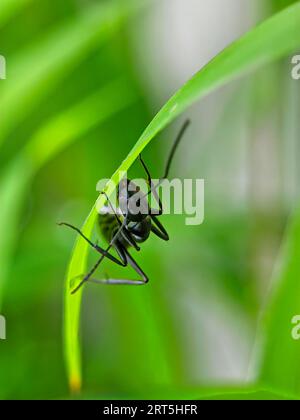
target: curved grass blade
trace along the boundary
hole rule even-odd
[[[285,392],[296,396],[300,399],[300,368],[299,359],[300,351],[299,328],[296,328],[299,323],[300,307],[300,211],[299,208],[293,217],[287,229],[281,252],[272,283],[272,295],[263,320],[260,340],[258,342],[259,345],[263,344],[262,364],[260,367],[260,380],[264,386],[270,387],[277,392]],[[294,337],[293,336],[293,329],[295,328]]]
[[[71,290],[73,290],[72,280],[86,271],[86,263],[89,249],[86,241],[81,240],[79,236],[76,241],[70,262],[66,278],[65,292],[64,325],[65,356],[66,360],[70,389],[72,393],[76,393],[80,391],[82,386],[81,369],[81,358],[79,332],[81,302],[82,298],[82,287],[76,294],[71,294]],[[82,231],[87,237],[90,237],[96,221],[97,213],[95,205],[91,211],[84,224]]]
[[[128,170],[138,156],[151,140],[165,127],[190,106],[197,101],[223,85],[259,67],[272,62],[296,50],[300,45],[300,2],[286,9],[265,21],[225,49],[180,89],[174,95],[159,112],[146,129],[132,150],[114,174],[106,187],[106,194],[111,195],[117,185],[120,173]],[[67,346],[67,359],[71,389],[79,391],[81,383],[80,360],[80,346],[78,337],[81,299],[81,292],[76,295],[70,295],[70,280],[86,271],[87,248],[83,239],[78,238],[72,255],[66,282],[66,297],[65,301],[66,319],[65,331]],[[97,212],[105,203],[105,198],[101,194],[82,228],[87,235],[91,233],[96,218]]]
[[[183,113],[186,109],[198,100],[203,98],[213,91],[225,84],[238,78],[261,66],[276,60],[296,50],[300,45],[300,2],[268,19],[251,31],[232,44],[219,54],[180,89],[176,93],[165,105],[150,123],[132,150],[112,177],[111,182],[107,185],[106,192],[111,194],[118,179],[120,171],[127,171],[139,154],[156,135],[179,115]]]
[[[89,51],[100,46],[121,24],[130,15],[143,5],[146,1],[128,0],[125,5],[118,0],[97,4],[89,7],[78,17],[73,19],[68,23],[64,22],[61,27],[57,28],[37,45],[24,52],[20,56],[8,58],[9,62],[6,81],[1,86],[0,107],[1,111],[0,128],[0,145],[8,133],[23,119],[32,112],[41,99],[46,96],[65,75],[74,67],[83,60]]]

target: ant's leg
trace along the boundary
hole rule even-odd
[[[167,161],[164,175],[162,179],[168,178],[169,173],[171,165],[177,149],[187,129],[190,124],[190,120],[188,118],[184,123],[181,129],[176,138],[171,150]]]
[[[142,278],[142,280],[115,279],[103,279],[99,280],[91,277],[96,270],[98,268],[104,257],[103,255],[99,261],[98,261],[92,269],[84,278],[80,283],[72,292],[72,294],[76,293],[82,286],[85,282],[91,282],[99,284],[118,285],[143,285],[148,283],[149,279],[129,253],[123,245],[116,240],[115,248],[123,262],[125,266],[130,265]]]
[[[89,245],[102,255],[108,258],[112,261],[119,265],[122,265],[123,267],[123,263],[121,262],[107,251],[102,248],[88,239],[80,230],[80,229],[68,223],[61,222],[63,223],[58,223],[59,226],[66,226],[74,230],[84,239],[89,243]]]
[[[110,278],[98,280],[99,279],[90,278],[86,281],[92,282],[97,284],[118,285],[128,285],[139,286],[147,284],[149,281],[149,279],[133,258],[129,253],[128,250],[119,243],[116,243],[116,248],[120,256],[120,258],[122,254],[125,259],[126,257],[127,264],[128,264],[140,275],[142,279],[141,280],[119,279],[112,279]]]
[[[83,284],[90,280],[90,279],[94,272],[95,272],[102,262],[106,255],[103,254],[90,271],[86,274],[82,280],[78,285],[71,293],[74,294],[83,286]],[[119,248],[118,250],[116,244],[115,247],[122,261],[121,265],[124,267],[128,265],[127,260],[122,253],[119,252]],[[110,243],[106,251],[106,253],[109,251],[112,246],[112,243]],[[78,276],[77,278],[80,277],[82,276]]]
[[[162,239],[166,241],[170,240],[169,239],[169,236],[166,230],[162,224],[155,216],[151,215],[152,222],[153,221],[156,225],[157,226],[152,225],[151,230],[152,232]]]
[[[150,195],[152,192],[159,207],[159,210],[150,209],[151,214],[154,214],[159,215],[163,214],[163,209],[161,200],[156,190],[158,187],[158,185],[156,186],[153,184],[151,176],[149,171],[145,163],[142,158],[142,156],[140,153],[139,158],[141,163],[146,173],[147,177],[147,182],[150,188],[150,189],[147,195]]]
[[[164,179],[168,178],[169,173],[171,165],[177,149],[184,135],[186,130],[190,124],[190,120],[186,120],[183,125],[179,133],[176,138],[171,150],[167,161],[164,175],[156,186],[153,185],[149,171],[146,166],[142,158],[140,153],[139,157],[141,162],[146,172],[148,179],[148,183],[150,187],[150,191],[144,196],[148,196],[152,191],[159,206],[159,213],[155,210],[151,210],[151,214],[155,214],[158,216],[162,215],[163,211],[162,204],[158,194],[156,190],[163,181]]]
[[[140,251],[140,247],[139,247],[129,231],[127,230],[126,225],[123,230],[122,229],[121,234],[128,244],[133,247],[138,251]]]
[[[136,281],[133,283],[140,285],[146,284],[149,282],[149,278],[139,266],[128,251],[128,250],[124,248],[124,251],[127,257],[127,260],[128,262],[131,266],[142,278],[142,280]]]
[[[109,198],[105,192],[101,192],[101,194],[105,195],[105,196],[110,207],[114,214],[114,215],[118,222],[120,227],[119,229],[111,241],[111,244],[113,244],[118,235],[121,234],[128,244],[133,247],[138,251],[140,251],[140,247],[139,247],[129,231],[126,229],[127,218],[125,217],[122,223],[120,219],[114,208]]]
[[[167,241],[169,240],[169,236],[167,235],[166,235],[160,231],[157,227],[152,225],[151,230],[155,235],[159,237],[159,238],[164,240]]]
[[[125,222],[126,224],[126,218],[124,218],[123,224],[122,222],[119,217],[119,216],[116,212],[114,206],[113,206],[111,201],[107,194],[103,191],[101,191],[100,194],[105,196],[106,199],[115,217],[118,222],[119,226],[122,226]]]

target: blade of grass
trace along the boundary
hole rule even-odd
[[[268,19],[224,50],[181,88],[175,94],[164,106],[151,122],[126,158],[106,186],[106,193],[110,196],[116,187],[121,172],[127,171],[138,156],[151,140],[166,126],[196,101],[204,97],[221,86],[245,74],[252,70],[282,57],[294,51],[300,44],[300,2]],[[72,296],[70,292],[70,280],[86,271],[87,246],[84,240],[78,237],[72,254],[66,279],[65,312],[65,335],[67,362],[69,374],[69,379],[71,390],[79,391],[81,384],[79,329],[80,310],[82,291]],[[97,215],[97,208],[100,209],[105,203],[105,198],[101,195],[92,209],[82,228],[87,236],[91,234]]]
[[[76,140],[80,138],[95,126],[106,120],[113,115],[131,104],[136,98],[135,94],[127,87],[124,80],[120,80],[111,83],[54,118],[41,127],[25,147],[5,171],[0,184],[0,200],[1,204],[0,223],[1,232],[6,231],[6,235],[0,235],[0,307],[3,298],[4,288],[8,273],[11,258],[17,238],[18,231],[17,227],[21,214],[23,203],[32,178],[40,168],[56,155]]]
[[[86,272],[86,264],[88,253],[88,245],[86,241],[81,241],[79,236],[75,243],[66,278],[65,293],[64,324],[64,332],[65,354],[70,389],[72,393],[76,393],[80,392],[82,386],[81,367],[81,355],[79,334],[80,314],[82,295],[82,287],[77,293],[73,295],[70,294],[70,281],[80,274]],[[82,231],[86,237],[90,237],[96,221],[97,213],[94,206],[83,226]]]
[[[108,194],[112,193],[116,184],[120,171],[127,171],[139,154],[156,135],[172,121],[194,103],[221,86],[261,66],[276,60],[296,50],[300,45],[300,2],[268,19],[224,50],[181,88],[175,94],[165,105],[150,123],[132,150],[112,177],[106,188]],[[104,199],[100,196],[101,202],[99,208]]]
[[[300,341],[292,338],[292,330],[296,325],[291,322],[296,315],[300,315],[300,250],[300,209],[298,209],[292,218],[287,230],[272,283],[272,295],[262,322],[261,338],[257,341],[259,346],[263,345],[262,364],[260,367],[260,379],[263,384],[272,388],[278,392],[283,392],[292,394],[300,397],[300,365],[299,361],[300,351]]]
[[[57,28],[34,47],[32,47],[18,56],[13,58],[7,57],[8,66],[7,79],[1,86],[0,107],[1,111],[0,128],[0,144],[11,130],[34,109],[41,99],[46,96],[65,75],[75,66],[83,60],[90,50],[97,48],[114,32],[119,28],[122,22],[141,7],[146,1],[128,0],[125,4],[117,0],[96,4],[86,9],[80,16],[72,19],[69,23],[63,22],[62,26]]]
[[[281,98],[285,115],[283,126],[279,135],[284,140],[285,152],[285,173],[289,175],[286,179],[286,185],[291,189],[287,195],[287,203],[293,207],[276,261],[275,269],[270,284],[270,291],[266,307],[262,314],[259,331],[258,339],[256,344],[257,354],[254,354],[260,362],[258,366],[259,378],[265,386],[271,387],[273,390],[293,394],[300,398],[300,366],[299,362],[300,350],[300,341],[292,337],[292,329],[297,326],[292,322],[295,315],[300,314],[300,285],[299,281],[300,275],[300,208],[298,204],[298,163],[298,146],[300,126],[299,114],[300,100],[300,86],[291,79],[287,79],[281,94]]]

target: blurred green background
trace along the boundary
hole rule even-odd
[[[144,128],[173,92],[222,49],[261,20],[293,2],[268,0],[212,0],[107,1],[79,0],[2,0],[0,4],[0,53],[7,59],[7,79],[0,82],[0,311],[7,319],[7,340],[0,342],[0,398],[64,398],[69,396],[62,342],[64,276],[75,237],[73,232],[56,227],[56,221],[68,221],[78,226],[82,224],[97,196],[95,183],[102,178],[109,178],[132,147]],[[299,86],[290,78],[290,63],[288,59],[253,74],[218,91],[185,113],[193,122],[172,168],[172,177],[205,179],[205,223],[196,227],[184,226],[184,216],[164,216],[163,221],[171,237],[168,244],[151,237],[136,258],[152,281],[146,288],[113,288],[88,285],[84,294],[82,323],[83,367],[83,396],[133,398],[174,389],[180,395],[192,387],[233,386],[250,383],[257,377],[256,336],[261,309],[266,302],[272,272],[289,212],[295,205],[299,190],[297,130],[299,125]],[[183,116],[145,150],[144,157],[155,178],[162,175],[168,151],[184,118]],[[106,262],[98,274],[120,272]],[[136,162],[130,176],[142,175],[143,171]],[[96,256],[91,253],[91,265]]]

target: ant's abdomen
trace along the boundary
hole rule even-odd
[[[118,222],[115,216],[115,215],[109,213],[101,214],[101,212],[98,216],[98,225],[101,233],[108,243],[109,242],[111,241],[116,231],[118,230],[119,226]]]
[[[140,243],[145,242],[148,238],[150,234],[151,230],[151,220],[149,216],[137,223],[138,222],[130,222],[128,226],[128,229],[134,238],[136,242]]]

